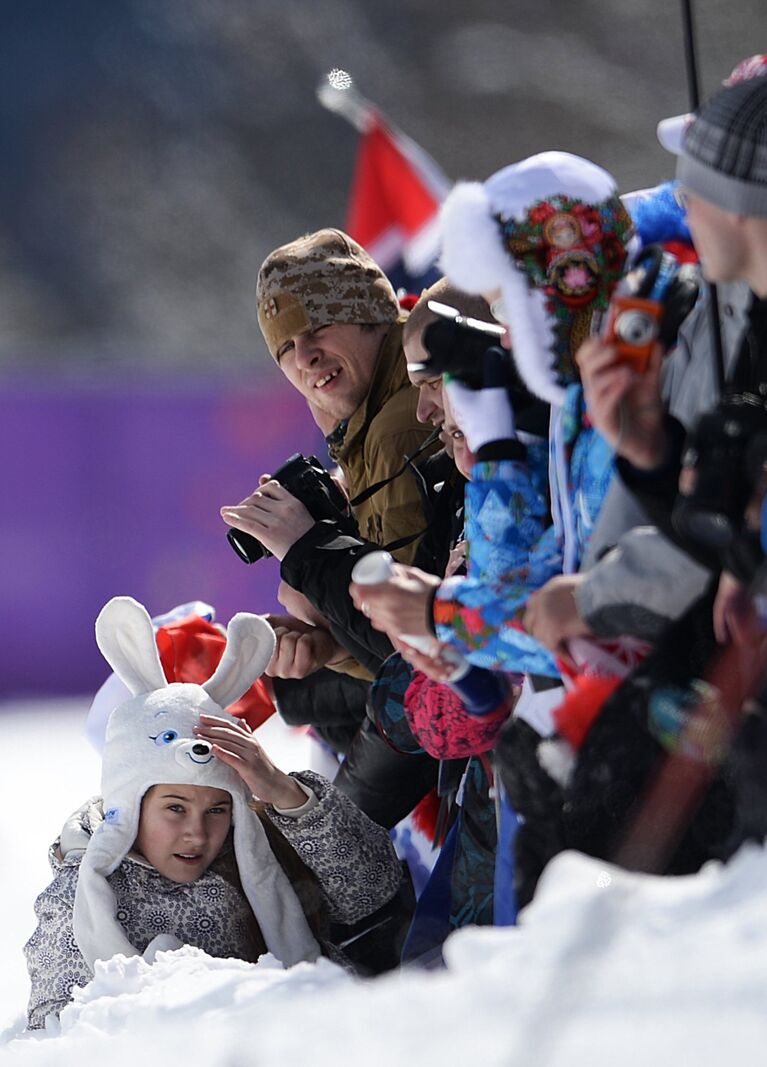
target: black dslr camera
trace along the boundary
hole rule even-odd
[[[485,353],[492,347],[497,347],[502,359],[512,373],[513,365],[509,353],[499,346],[505,330],[502,326],[465,316],[452,307],[436,301],[428,301],[429,310],[440,317],[427,326],[423,335],[423,345],[429,356],[428,361],[408,364],[408,370],[415,373],[426,373],[433,375],[449,374],[473,389],[481,389],[485,383],[483,365]]]
[[[702,416],[688,437],[683,455],[679,494],[671,517],[679,533],[713,550],[724,551],[734,548],[745,533],[744,512],[752,496],[767,456],[767,410],[763,398],[749,393],[730,395],[723,399],[715,410]]]
[[[435,375],[448,374],[471,389],[478,390],[484,387],[500,386],[507,389],[517,428],[538,436],[545,436],[548,431],[549,406],[528,391],[518,373],[511,354],[499,344],[504,332],[504,327],[465,316],[452,307],[436,301],[429,301],[428,309],[440,317],[427,326],[423,335],[423,345],[430,357],[426,361],[408,364],[409,372]]]
[[[346,532],[355,533],[356,529],[347,498],[316,457],[306,457],[296,452],[270,476],[278,482],[293,496],[302,502],[316,522],[328,519],[337,521]],[[227,539],[238,556],[246,563],[251,564],[262,558],[268,557],[273,554],[254,536],[231,527],[227,533]]]
[[[627,363],[638,373],[644,373],[648,366],[653,344],[659,340],[666,351],[675,343],[679,328],[695,304],[699,290],[698,269],[690,264],[680,264],[676,257],[658,245],[648,245],[639,255],[635,263],[616,288],[609,306],[604,331],[605,340],[616,347],[619,359]]]

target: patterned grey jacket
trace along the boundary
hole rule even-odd
[[[109,879],[117,901],[117,917],[131,942],[142,952],[160,933],[170,935],[215,957],[232,957],[254,962],[264,949],[255,919],[239,887],[233,851],[226,848],[196,882],[181,884],[167,879],[134,852],[127,856]],[[386,830],[374,823],[328,781],[312,771],[293,775],[312,789],[319,803],[297,818],[281,814],[267,805],[263,812],[314,875],[330,920],[350,925],[382,907],[399,889],[402,873]],[[58,838],[48,852],[55,879],[34,902],[38,925],[24,949],[31,982],[28,1021],[29,1028],[43,1028],[47,1014],[57,1015],[72,998],[72,987],[86,985],[93,976],[73,937],[72,913],[83,844],[102,817],[99,800],[78,812],[79,847],[64,846],[64,856]],[[343,956],[332,945],[322,944],[328,955],[342,962]]]

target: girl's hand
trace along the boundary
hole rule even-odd
[[[234,769],[254,796],[262,801],[283,809],[297,808],[303,805],[308,797],[293,778],[281,771],[271,762],[248,725],[242,720],[229,721],[216,716],[200,714],[200,726],[194,728],[195,736],[210,743],[216,757]]]

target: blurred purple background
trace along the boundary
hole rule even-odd
[[[0,695],[91,692],[106,672],[93,640],[93,619],[110,595],[130,592],[156,614],[196,597],[211,602],[225,623],[236,609],[271,609],[277,582],[274,560],[245,567],[226,544],[218,507],[252,490],[259,475],[299,449],[327,457],[310,418],[265,351],[256,323],[254,290],[259,264],[271,248],[321,226],[343,226],[358,142],[357,130],[318,104],[315,88],[331,68],[342,67],[356,77],[359,90],[427,151],[450,178],[479,178],[530,153],[556,148],[587,155],[613,172],[623,193],[671,177],[675,163],[655,139],[656,121],[688,109],[680,6],[663,0],[543,4],[536,0],[498,0],[366,3],[361,0],[225,0],[126,0],[114,4],[85,0],[27,0],[1,6],[0,31],[0,438],[2,457],[0,521]],[[695,0],[701,92],[712,92],[739,59],[765,48],[765,0]]]
[[[325,461],[324,443],[300,397],[285,384],[236,382],[185,374],[168,378],[132,375],[127,368],[89,379],[51,379],[43,373],[0,376],[0,444],[4,470],[0,524],[0,559],[2,563],[2,624],[0,630],[0,695],[89,692],[98,686],[108,671],[93,639],[93,620],[101,607],[113,594],[132,594],[155,615],[187,601],[201,598],[215,607],[219,621],[226,622],[237,610],[268,611],[275,609],[278,568],[273,558],[246,567],[229,548],[218,509],[221,504],[237,502],[257,484],[258,475],[275,468],[294,451],[313,452]]]

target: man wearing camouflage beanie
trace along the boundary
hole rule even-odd
[[[271,667],[281,713],[287,721],[308,722],[323,730],[344,704],[349,725],[360,723],[335,783],[376,821],[391,828],[436,783],[437,763],[426,755],[401,755],[382,739],[364,713],[367,692],[358,677],[372,678],[393,650],[388,638],[371,627],[369,619],[355,609],[348,592],[351,569],[360,555],[387,544],[400,561],[412,561],[428,523],[421,494],[428,483],[404,463],[425,442],[432,428],[417,421],[418,392],[409,382],[401,334],[406,317],[385,274],[360,245],[340,230],[322,229],[274,250],[261,265],[257,286],[258,320],[268,348],[288,380],[304,397],[317,424],[326,435],[330,455],[343,471],[350,499],[378,483],[387,483],[353,508],[360,535],[354,538],[331,522],[315,523],[304,507],[272,479],[234,509],[221,509],[226,522],[253,534],[281,560],[281,600],[291,613],[316,624],[307,634],[297,619],[279,617],[277,653]],[[379,946],[365,947],[366,936],[356,941],[365,965],[374,973],[398,962],[398,940],[408,926],[412,904],[405,891],[379,923],[388,932]],[[337,645],[333,655],[318,656],[310,641],[330,632]],[[338,672],[359,676],[339,679]],[[337,673],[318,669],[325,663]]]
[[[403,319],[394,290],[384,273],[359,244],[338,229],[324,229],[282,246],[268,256],[260,269],[257,286],[258,320],[268,348],[290,383],[304,396],[318,425],[327,434],[330,456],[343,470],[351,498],[382,479],[390,478],[427,437],[427,430],[416,419],[417,394],[408,381],[401,341]],[[406,473],[356,508],[356,517],[362,537],[382,545],[417,532],[425,525],[416,479]],[[415,550],[414,542],[400,549],[399,558],[410,559]]]
[[[404,541],[394,552],[405,563],[412,560],[426,521],[419,483],[412,469],[403,469],[406,457],[418,451],[429,432],[416,418],[418,394],[409,382],[401,338],[405,315],[385,274],[360,245],[340,230],[322,229],[274,250],[261,265],[257,286],[258,320],[268,348],[290,383],[303,395],[317,424],[326,435],[330,455],[343,471],[350,499],[380,482],[388,483],[353,508],[361,539],[342,537],[332,523],[315,523],[304,507],[274,480],[262,485],[237,507],[221,509],[226,522],[254,535],[281,560],[288,606],[299,614],[290,590],[301,592],[331,626],[334,636],[373,674],[392,648],[354,608],[347,594],[348,575],[359,552]],[[358,668],[333,656],[334,666],[359,674]]]

